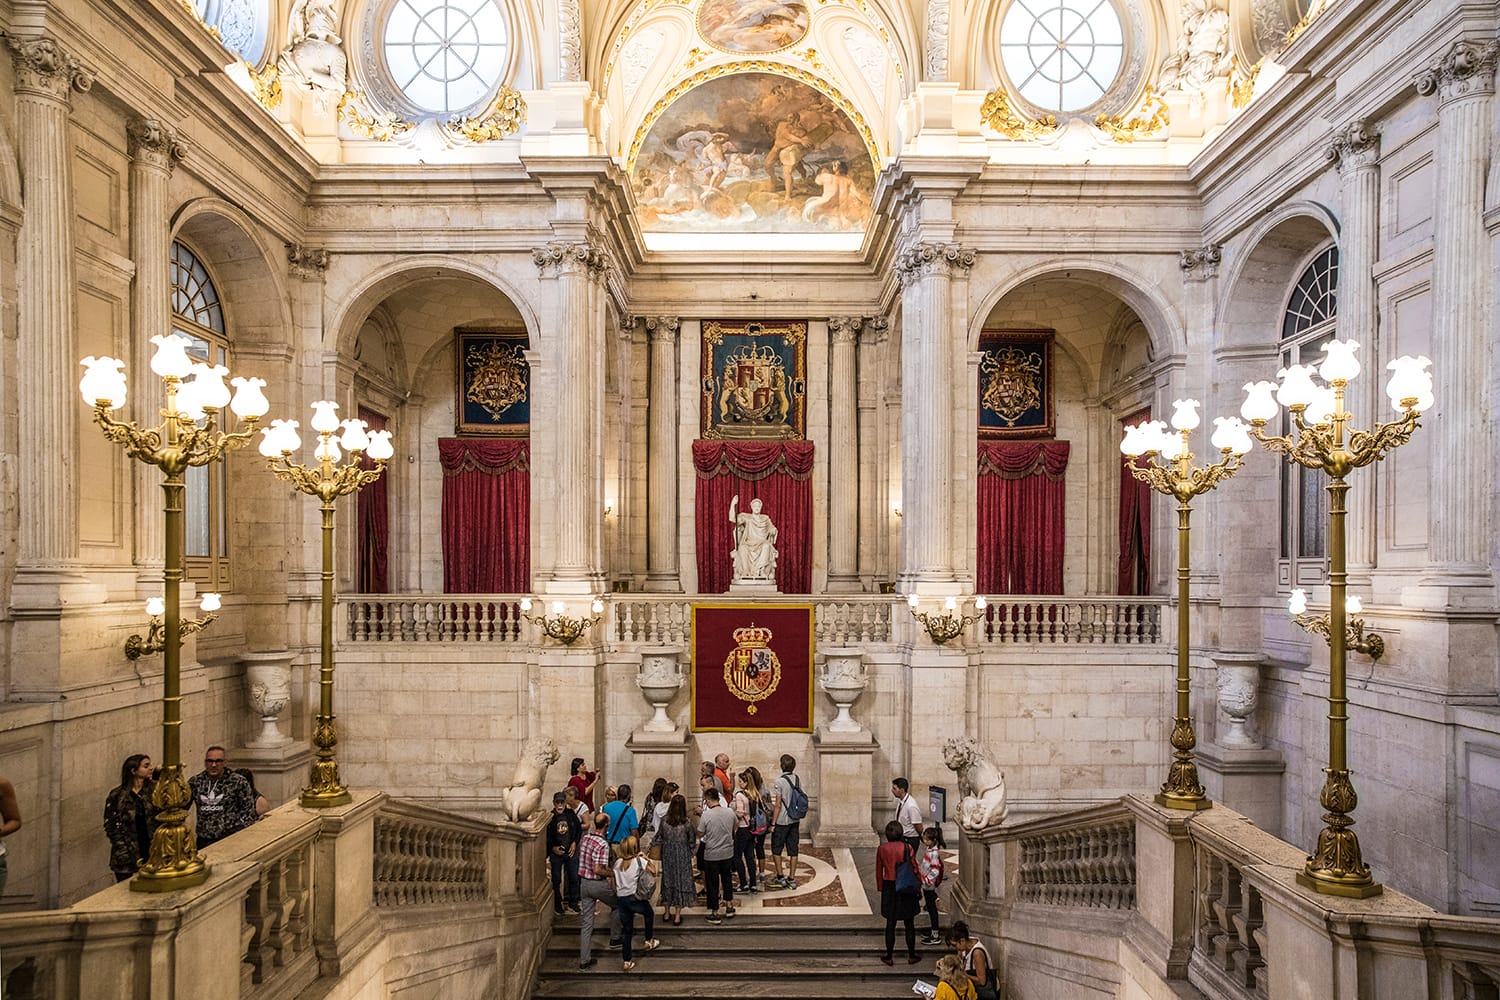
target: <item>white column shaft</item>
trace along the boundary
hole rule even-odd
[[[859,483],[857,417],[857,391],[855,349],[861,323],[860,317],[830,321],[832,348],[830,370],[829,519],[829,579],[847,586],[858,579],[857,548]]]
[[[658,591],[680,591],[678,539],[677,440],[677,342],[679,323],[675,318],[661,317],[648,319],[650,343],[649,381],[648,498],[648,589]]]

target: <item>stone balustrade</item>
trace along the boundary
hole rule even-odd
[[[470,825],[435,816],[430,810],[394,803],[375,817],[374,903],[379,907],[481,902],[488,897],[489,881],[486,835]]]
[[[1134,824],[1125,818],[1069,829],[1038,834],[1020,839],[1021,858],[1019,865],[1018,896],[1023,901],[1059,906],[1079,906],[1109,909],[1132,909],[1135,896],[1135,857]]]
[[[519,597],[511,595],[347,595],[339,600],[335,634],[351,642],[520,642],[523,636]]]
[[[1120,598],[1097,597],[1083,598],[1023,598],[1002,595],[986,598],[988,605],[976,629],[979,644],[1053,645],[1068,644],[1105,644],[1147,646],[1164,646],[1163,614],[1167,599],[1146,597]]]

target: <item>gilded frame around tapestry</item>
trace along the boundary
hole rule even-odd
[[[703,439],[802,440],[805,436],[807,322],[798,321],[703,320],[702,325],[700,432]]]
[[[522,437],[529,435],[530,399],[530,369],[524,354],[530,343],[525,329],[494,329],[460,328],[455,331],[455,370],[456,374],[455,429],[458,434]]]
[[[979,344],[981,355],[978,373],[978,436],[985,439],[1048,438],[1055,436],[1053,349],[1054,332],[1049,330],[982,332]]]

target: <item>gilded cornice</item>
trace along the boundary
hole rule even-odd
[[[165,168],[170,173],[178,162],[186,158],[187,146],[179,140],[173,130],[158,119],[142,119],[131,120],[126,127],[129,152],[131,156],[146,163]]]
[[[587,241],[572,242],[555,241],[532,250],[534,262],[544,275],[551,269],[556,273],[575,273],[585,270],[592,273],[602,273],[610,267],[608,252],[601,246]]]
[[[1447,102],[1471,96],[1487,95],[1494,93],[1497,58],[1500,54],[1500,42],[1463,39],[1454,44],[1445,54],[1434,59],[1424,71],[1415,77],[1414,84],[1420,95],[1427,96],[1437,93],[1441,102]]]
[[[6,41],[11,52],[16,73],[15,88],[20,93],[35,93],[63,100],[67,98],[70,90],[82,93],[90,90],[94,81],[93,71],[62,49],[55,40],[45,36],[29,37],[6,35]]]
[[[973,266],[977,258],[977,251],[957,243],[940,243],[923,242],[918,243],[899,253],[895,263],[898,280],[904,285],[942,269],[949,271],[960,270],[966,271]]]
[[[331,261],[331,253],[325,248],[316,248],[298,244],[287,244],[287,255],[292,274],[304,279],[312,279],[321,278],[326,271]]]
[[[521,94],[510,87],[502,86],[484,112],[473,117],[456,116],[448,120],[443,127],[451,137],[473,143],[481,143],[499,140],[518,132],[526,120],[527,106]]]
[[[1127,117],[1127,112],[1112,116],[1101,113],[1096,118],[1094,124],[1116,142],[1128,143],[1158,135],[1166,131],[1170,123],[1168,107],[1161,96],[1148,90],[1137,112]]]
[[[1364,119],[1355,119],[1334,134],[1325,151],[1326,158],[1334,163],[1340,171],[1373,165],[1378,160],[1379,142],[1379,132]]]
[[[1208,280],[1217,277],[1222,257],[1221,244],[1208,244],[1194,249],[1179,251],[1179,265],[1184,274],[1185,279],[1192,281]]]
[[[1001,87],[986,95],[980,113],[982,122],[1003,137],[1012,140],[1034,140],[1050,136],[1056,132],[1056,118],[1052,114],[1036,119],[1024,119],[1012,107],[1007,94]]]

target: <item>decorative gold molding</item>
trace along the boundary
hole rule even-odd
[[[1161,96],[1148,90],[1137,112],[1127,119],[1125,112],[1112,116],[1101,114],[1096,117],[1094,124],[1109,135],[1114,142],[1130,143],[1140,139],[1153,137],[1165,131],[1170,123],[1167,105]]]
[[[452,117],[444,126],[444,131],[473,143],[481,143],[499,140],[519,132],[526,120],[527,106],[521,94],[508,86],[502,86],[494,99],[481,115],[473,117]]]
[[[800,81],[814,88],[832,101],[836,107],[848,116],[865,142],[875,168],[879,169],[881,158],[872,130],[853,103],[831,84],[809,71],[770,60],[744,60],[711,66],[684,78],[663,94],[642,120],[631,143],[626,160],[626,172],[632,171],[643,142],[651,127],[672,103],[692,89],[720,76],[753,72],[769,73]]]
[[[1006,139],[1023,141],[1039,139],[1054,134],[1056,130],[1056,117],[1050,114],[1036,119],[1024,119],[1012,108],[1009,98],[1003,88],[997,88],[986,96],[980,111],[982,122]]]
[[[1266,61],[1266,57],[1263,57],[1250,67],[1247,72],[1236,56],[1231,71],[1231,103],[1233,108],[1238,109],[1245,107],[1251,102],[1259,75]]]
[[[279,69],[275,63],[268,64],[264,70],[258,71],[246,61],[245,66],[252,85],[252,95],[267,111],[274,111],[282,103],[283,95]]]
[[[790,53],[805,62],[815,70],[825,71],[827,67],[815,48],[810,47],[804,50],[796,51]]]
[[[344,93],[337,107],[338,119],[359,135],[379,141],[388,141],[411,130],[414,124],[390,112],[377,113],[368,107],[368,99],[363,91],[350,90]]]
[[[712,57],[714,53],[710,50],[695,46],[688,51],[684,65],[684,70],[689,70],[693,69],[708,59]]]
[[[1303,18],[1288,31],[1282,47],[1283,50],[1290,45],[1319,17],[1324,13],[1329,4],[1329,0],[1315,0]]]

